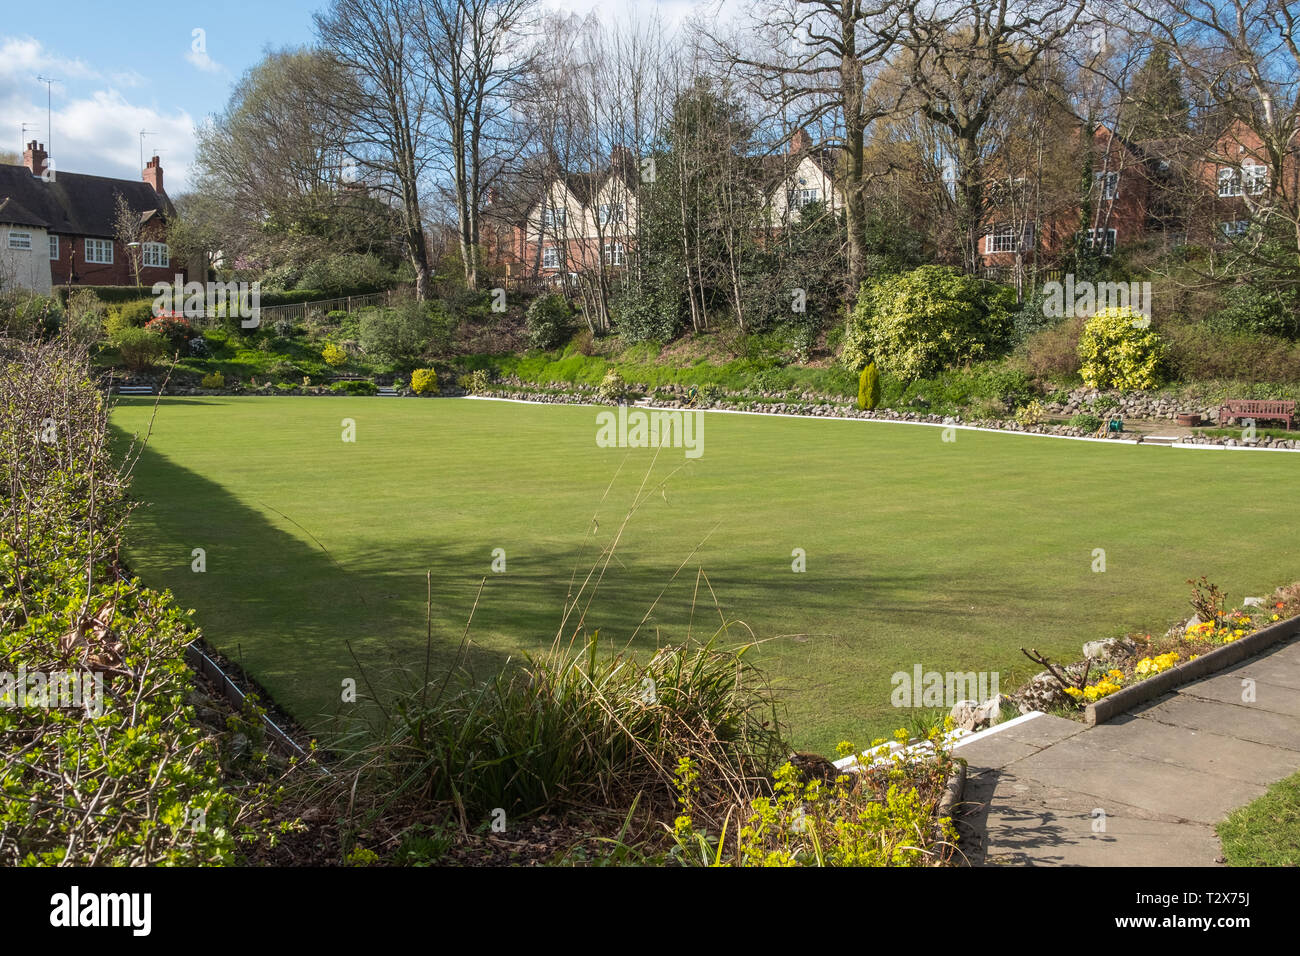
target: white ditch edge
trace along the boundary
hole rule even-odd
[[[1044,715],[1041,711],[1034,711],[995,725],[983,731],[973,732],[959,728],[941,736],[941,742],[955,751],[963,745]],[[870,766],[877,766],[890,763],[901,757],[922,756],[933,752],[935,747],[928,741],[917,740],[904,743],[895,740],[888,743],[886,752],[871,759]],[[865,752],[848,756],[834,761],[834,767],[851,772],[861,768],[860,758],[864,756]],[[881,748],[868,748],[874,750]]]
[[[733,414],[806,420],[833,421],[954,428],[959,430],[984,432],[992,434],[1056,439],[1119,445],[1217,450],[1273,451],[1300,453],[1300,449],[1286,449],[1257,446],[1232,446],[1191,444],[1174,441],[1169,443],[1140,442],[1132,439],[1110,439],[999,429],[953,423],[913,421],[882,418],[862,419],[837,416],[818,416],[730,409],[705,409],[675,408],[636,403],[628,407],[659,409],[667,411],[697,411],[712,414]],[[456,398],[547,406],[562,406],[604,408],[612,407],[602,403],[578,402],[547,402],[491,396],[465,395]]]

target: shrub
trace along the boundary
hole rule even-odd
[[[466,392],[473,394],[482,394],[488,391],[490,387],[490,382],[488,374],[485,370],[479,369],[461,376],[457,380],[457,385]]]
[[[432,394],[439,394],[439,386],[436,371],[430,367],[413,371],[411,378],[411,388],[417,395]]]
[[[189,340],[188,347],[190,355],[197,358],[208,358],[211,354],[211,349],[205,337],[198,336]]]
[[[1071,426],[1082,429],[1088,432],[1095,432],[1102,426],[1102,420],[1098,415],[1087,413],[1080,413],[1073,416],[1068,423]]]
[[[1025,426],[1033,426],[1042,424],[1046,417],[1045,407],[1037,400],[1032,400],[1017,410],[1015,417],[1018,423]]]
[[[656,295],[629,287],[611,302],[611,312],[617,329],[626,342],[635,343],[651,341],[666,342],[674,339],[681,325],[681,304],[665,293]]]
[[[222,372],[217,371],[212,373],[204,375],[201,380],[201,386],[205,389],[221,389],[225,387],[225,379]]]
[[[79,341],[90,343],[97,342],[105,333],[104,325],[108,312],[107,307],[92,289],[77,288],[68,297],[64,312],[64,325],[70,334]]]
[[[361,315],[360,344],[365,353],[383,362],[401,366],[409,365],[416,361],[430,344],[434,330],[434,324],[427,304],[409,298],[391,307],[368,310]]]
[[[272,809],[265,787],[223,774],[221,739],[197,720],[192,700],[196,677],[185,661],[185,647],[197,636],[181,607],[167,593],[150,590],[120,572],[119,551],[129,510],[127,474],[109,436],[108,411],[83,346],[65,340],[19,350],[8,345],[0,385],[0,508],[6,528],[0,547],[0,659],[6,672],[71,673],[103,680],[96,707],[0,707],[0,866],[84,866],[209,865],[239,862],[239,848],[258,836],[273,836]],[[268,757],[257,744],[261,721],[232,715],[228,721],[254,745],[253,761]],[[56,446],[30,441],[44,417],[57,410],[59,440]]]
[[[347,380],[334,383],[330,386],[332,392],[351,395],[377,395],[378,388],[373,381],[365,380]]]
[[[597,388],[597,393],[602,401],[612,404],[619,404],[626,399],[628,392],[627,384],[616,369],[610,368]]]
[[[874,410],[879,404],[881,391],[879,377],[874,362],[869,362],[863,369],[860,376],[857,404],[858,410]]]
[[[119,329],[110,336],[110,345],[116,349],[127,368],[135,373],[150,370],[167,352],[167,342],[160,336],[143,328],[129,326]]]
[[[1150,389],[1159,386],[1168,349],[1154,329],[1145,326],[1143,317],[1130,308],[1116,307],[1101,310],[1088,319],[1079,340],[1080,372],[1085,384],[1094,388]]]
[[[21,289],[11,289],[0,296],[0,331],[19,339],[35,339],[48,337],[56,332],[62,318],[62,307],[57,297],[33,294]]]
[[[173,350],[185,349],[195,333],[193,327],[184,318],[169,316],[160,316],[150,320],[143,328],[158,335],[164,339]]]
[[[343,349],[332,343],[327,343],[322,352],[322,358],[331,367],[338,368],[347,364],[348,360],[348,353]]]
[[[929,376],[947,367],[989,357],[1007,343],[1010,330],[1010,311],[1015,305],[1013,290],[939,266],[923,266],[911,272],[885,278],[862,287],[840,357],[855,373],[871,360],[882,370],[907,381]]]
[[[283,339],[291,338],[295,334],[296,328],[295,324],[290,320],[284,318],[273,323],[272,328],[276,336]]]
[[[1023,345],[1022,355],[1028,373],[1039,381],[1071,381],[1078,376],[1081,363],[1078,350],[1078,344],[1084,321],[1082,317],[1070,319],[1031,335]]]
[[[537,297],[530,305],[526,314],[526,323],[529,345],[533,348],[548,350],[557,347],[572,334],[571,313],[568,303],[558,292]]]
[[[138,300],[121,304],[115,311],[122,324],[138,327],[143,327],[154,317],[153,300]]]
[[[1263,334],[1293,339],[1300,336],[1300,291],[1294,290],[1261,289],[1251,284],[1242,283],[1231,287],[1224,295],[1223,307],[1212,320],[1215,326],[1225,331]]]

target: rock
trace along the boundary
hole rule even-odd
[[[1136,648],[1132,642],[1125,639],[1113,638],[1104,640],[1088,642],[1083,645],[1082,649],[1085,659],[1092,660],[1110,661],[1123,657],[1131,656]]]
[[[981,704],[977,701],[965,700],[957,702],[949,713],[957,728],[972,731],[997,724],[1001,718],[1001,706],[1004,701],[1009,702],[1010,698],[1000,695]]]
[[[1264,607],[1264,598],[1256,597],[1246,597],[1243,602],[1243,607],[1252,607],[1250,606],[1260,607]]]

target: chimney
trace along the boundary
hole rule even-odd
[[[147,164],[142,173],[142,179],[152,187],[157,194],[164,194],[163,181],[163,170],[160,164],[160,159],[156,154]]]
[[[633,153],[628,147],[621,145],[616,145],[612,147],[610,155],[610,166],[614,169],[620,169],[626,172],[636,169],[637,165],[636,159]]]
[[[787,153],[792,154],[804,152],[810,149],[812,144],[811,139],[804,130],[800,129],[795,131],[790,140],[788,146]]]
[[[26,144],[23,160],[25,165],[33,175],[39,177],[45,172],[48,159],[44,144],[38,144],[35,139]]]

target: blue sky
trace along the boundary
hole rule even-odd
[[[140,7],[83,0],[65,0],[52,4],[8,4],[0,28],[0,152],[21,153],[22,143],[33,138],[48,144],[55,169],[134,179],[140,176],[140,129],[150,131],[144,140],[145,158],[157,152],[161,157],[167,191],[175,197],[185,190],[194,153],[193,130],[209,115],[224,108],[234,82],[270,48],[310,43],[313,33],[312,13],[325,5],[326,0],[227,0],[220,4],[184,1]],[[595,8],[606,14],[656,11],[669,22],[678,22],[690,12],[693,0],[542,0],[548,8],[584,14]],[[54,77],[51,130],[47,130],[46,89],[36,76]],[[21,136],[21,123],[36,127]]]

